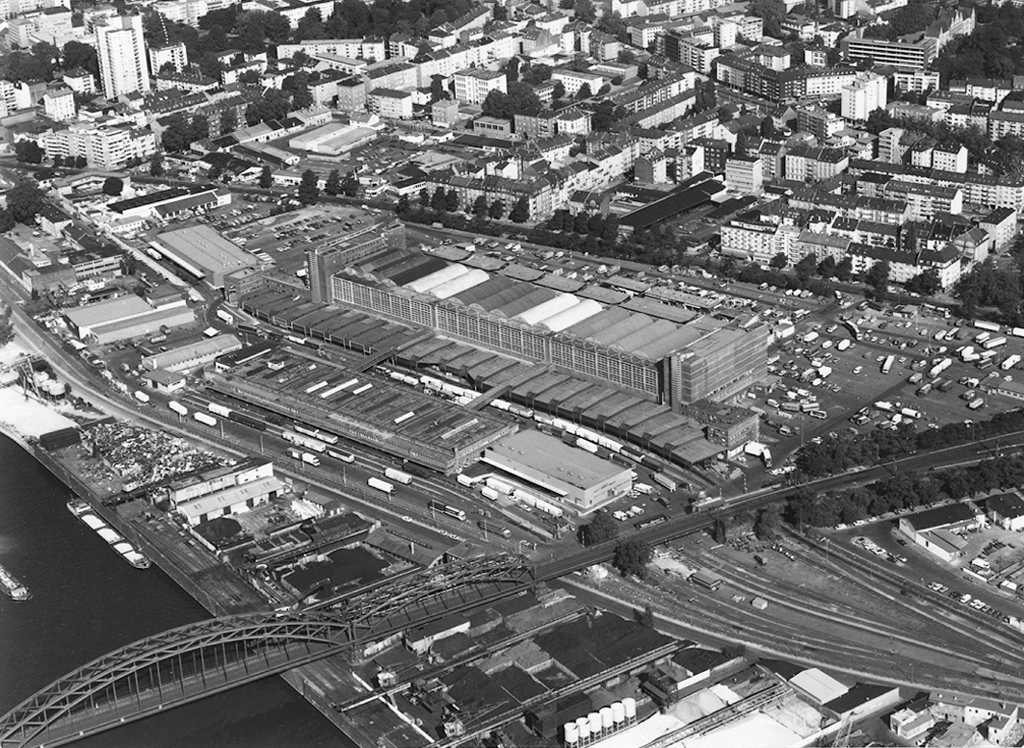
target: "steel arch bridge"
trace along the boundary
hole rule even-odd
[[[179,627],[128,645],[95,660],[62,677],[0,718],[0,748],[58,745],[347,650],[363,643],[516,593],[536,583],[535,568],[519,556],[504,555],[452,563],[364,588],[328,607],[282,612],[265,612],[227,616]]]

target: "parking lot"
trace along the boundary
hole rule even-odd
[[[799,447],[801,442],[845,430],[858,434],[873,428],[894,428],[908,419],[919,428],[937,428],[943,424],[988,418],[993,410],[1016,406],[1014,401],[984,392],[983,385],[998,378],[1010,382],[1020,369],[1024,338],[979,329],[968,323],[921,310],[907,319],[869,309],[847,308],[843,313],[844,321],[825,322],[806,319],[797,323],[794,334],[774,348],[768,385],[759,391],[753,404],[765,411],[767,442],[778,441],[777,458]],[[1004,338],[1006,342],[985,350],[997,338]]]

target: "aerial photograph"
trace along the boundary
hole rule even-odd
[[[0,748],[855,748],[1024,747],[1024,0],[0,0]]]

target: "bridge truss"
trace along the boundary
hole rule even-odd
[[[57,745],[277,673],[348,650],[373,640],[528,589],[536,579],[534,568],[518,556],[504,555],[447,564],[361,589],[348,598],[330,601],[326,606],[294,611],[254,613],[221,617],[176,628],[136,642],[97,659],[60,678],[0,718],[0,748],[21,748],[32,745]]]

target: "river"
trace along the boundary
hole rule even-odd
[[[18,604],[0,593],[0,713],[4,713],[68,671],[123,645],[166,629],[207,618],[210,614],[155,567],[140,571],[128,565],[93,532],[67,511],[65,504],[70,496],[67,488],[10,439],[0,435],[0,561],[31,590],[32,600]],[[75,743],[84,748],[176,748],[183,745],[234,748],[305,746],[355,746],[279,677],[271,677]]]

